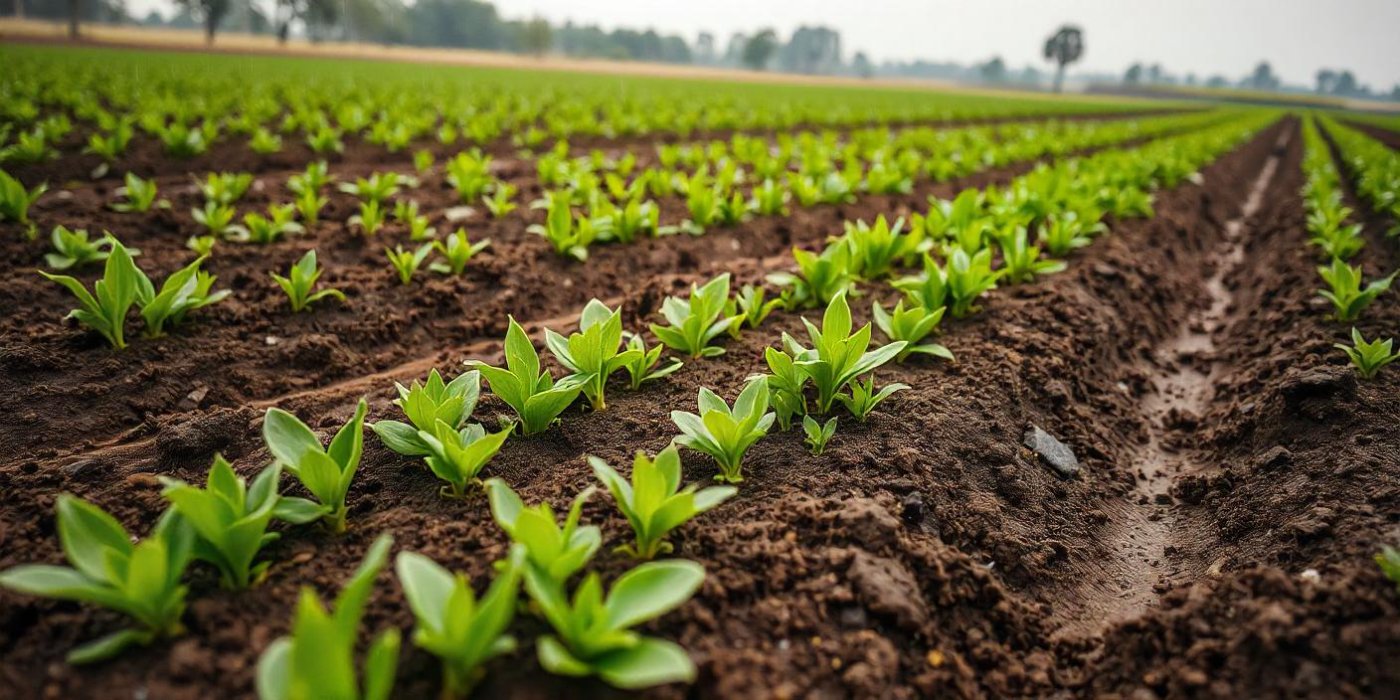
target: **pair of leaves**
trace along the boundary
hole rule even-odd
[[[639,559],[651,559],[658,554],[669,553],[673,547],[664,539],[668,533],[698,515],[715,507],[738,492],[732,485],[699,489],[693,484],[681,489],[681,462],[676,448],[670,445],[651,460],[640,450],[635,457],[629,482],[603,460],[589,456],[589,462],[596,477],[604,484],[633,529],[636,539],[635,545],[620,548]]]
[[[669,612],[686,602],[700,586],[705,576],[702,566],[690,561],[672,560],[644,563],[619,577],[605,597],[598,574],[589,573],[569,600],[561,583],[532,568],[525,571],[525,588],[555,632],[537,639],[538,659],[545,670],[555,674],[580,677],[594,675],[621,689],[638,689],[666,683],[694,680],[695,668],[683,649],[669,641],[641,636],[630,628]]]
[[[392,690],[399,652],[400,638],[397,629],[387,630],[376,637],[367,650],[362,674],[356,673],[354,653],[358,629],[375,579],[386,563],[392,539],[386,533],[375,540],[362,562],[335,600],[333,612],[327,610],[315,592],[309,587],[302,588],[290,635],[276,640],[264,651],[257,664],[256,687],[261,700],[312,700],[322,698],[341,700],[387,700]]]
[[[469,361],[468,365],[480,371],[487,381],[492,392],[510,406],[518,416],[523,434],[527,436],[544,432],[577,397],[582,387],[573,381],[565,380],[556,385],[548,372],[542,371],[538,354],[523,328],[511,316],[504,346],[506,368],[492,367],[480,361]]]
[[[113,517],[96,506],[65,493],[57,501],[57,525],[64,552],[71,566],[21,565],[0,573],[0,586],[28,594],[96,604],[127,614],[138,622],[140,627],[122,630],[72,650],[67,657],[70,663],[80,664],[104,660],[133,645],[147,644],[159,637],[179,633],[187,589],[180,581],[195,548],[194,532],[176,515],[167,511],[149,537],[134,545],[129,534]]]
[[[335,533],[345,531],[347,510],[346,495],[360,464],[363,448],[363,424],[368,405],[363,397],[358,403],[353,417],[340,429],[326,449],[314,432],[294,415],[277,408],[268,408],[263,425],[264,439],[274,458],[298,479],[326,510],[322,518]]]
[[[700,414],[677,411],[671,411],[671,419],[683,433],[675,439],[678,444],[707,454],[714,458],[721,472],[714,479],[734,484],[742,481],[742,458],[752,444],[766,435],[775,419],[775,414],[768,411],[770,393],[766,377],[758,377],[749,382],[736,399],[732,408],[721,398],[708,388],[701,388],[697,400]]]
[[[502,480],[493,478],[486,481],[486,488],[493,518],[512,540],[525,548],[530,568],[548,579],[562,582],[581,569],[593,556],[601,544],[601,534],[597,526],[579,526],[583,505],[591,496],[595,489],[589,488],[577,495],[571,504],[562,526],[557,522],[552,509],[547,502],[527,508],[517,494]]]
[[[332,288],[311,292],[323,271],[318,265],[316,251],[310,249],[289,270],[288,276],[284,277],[276,273],[269,273],[285,293],[294,312],[300,312],[311,304],[325,298],[334,298],[343,302],[347,299],[341,290]]]
[[[726,272],[699,288],[692,284],[690,298],[683,300],[676,297],[667,297],[663,302],[661,312],[669,326],[654,324],[649,326],[660,342],[673,349],[687,353],[693,358],[718,356],[724,353],[724,349],[710,345],[714,340],[741,321],[741,315],[723,316],[730,289],[730,276]]]

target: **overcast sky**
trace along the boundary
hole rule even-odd
[[[862,49],[875,60],[924,58],[969,63],[1000,55],[1011,65],[1044,64],[1039,53],[1043,39],[1062,23],[1073,22],[1084,28],[1086,55],[1074,69],[1120,73],[1133,61],[1160,62],[1172,74],[1244,76],[1259,60],[1269,60],[1286,82],[1310,84],[1319,67],[1351,68],[1360,81],[1386,93],[1400,78],[1400,0],[700,0],[494,0],[503,15],[512,18],[538,14],[552,20],[597,23],[607,27],[652,28],[692,38],[702,30],[716,34],[721,50],[730,33],[771,26],[785,36],[801,24],[823,24],[840,30],[847,55]],[[170,6],[169,0],[128,0],[132,10]]]

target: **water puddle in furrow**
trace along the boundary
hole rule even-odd
[[[1269,156],[1253,183],[1239,216],[1226,223],[1223,247],[1214,273],[1203,285],[1211,304],[1188,315],[1178,334],[1157,348],[1152,390],[1141,399],[1140,411],[1149,418],[1148,440],[1133,457],[1133,467],[1143,478],[1139,481],[1137,502],[1106,506],[1109,518],[1102,538],[1117,551],[1092,575],[1088,575],[1078,601],[1072,604],[1056,637],[1080,637],[1100,632],[1115,622],[1138,617],[1157,601],[1161,582],[1175,574],[1170,569],[1166,549],[1173,537],[1169,508],[1169,491],[1177,476],[1191,471],[1190,455],[1177,452],[1167,445],[1167,437],[1173,430],[1174,416],[1198,416],[1213,397],[1214,374],[1208,362],[1215,349],[1214,333],[1225,323],[1233,296],[1225,281],[1244,262],[1244,224],[1257,212],[1280,163],[1277,153]],[[1290,132],[1285,130],[1276,144],[1276,152],[1282,152]]]

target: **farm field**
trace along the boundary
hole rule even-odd
[[[633,77],[357,61],[0,44],[0,217],[0,697],[574,697],[1396,697],[1400,669],[1400,365],[1390,343],[1400,325],[1393,279],[1400,264],[1400,127],[1382,117],[1132,100]]]

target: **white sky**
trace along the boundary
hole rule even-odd
[[[1000,55],[1016,69],[1027,63],[1048,67],[1038,54],[1044,39],[1062,23],[1075,22],[1085,30],[1085,58],[1071,69],[1120,73],[1132,62],[1160,62],[1172,74],[1196,73],[1202,78],[1219,72],[1233,79],[1247,74],[1259,60],[1269,60],[1284,81],[1312,85],[1314,73],[1321,67],[1351,68],[1360,80],[1385,93],[1400,80],[1400,0],[982,0],[628,0],[494,0],[502,15],[512,18],[538,14],[555,21],[571,20],[613,27],[651,28],[692,38],[704,29],[716,34],[721,51],[730,33],[772,25],[784,37],[801,24],[824,24],[840,30],[847,56],[859,48],[876,60],[921,58],[969,63]],[[138,16],[154,6],[168,12],[170,0],[128,0],[129,9]]]

